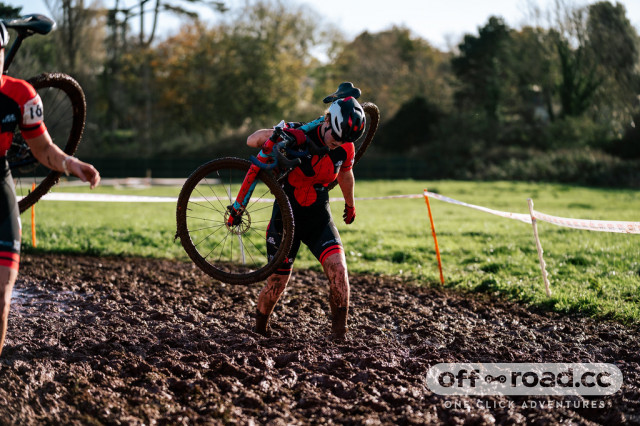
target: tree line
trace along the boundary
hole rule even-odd
[[[560,0],[547,13],[532,14],[532,24],[511,29],[500,16],[491,16],[475,34],[468,34],[448,51],[441,51],[402,26],[375,33],[365,32],[351,40],[311,9],[285,0],[248,0],[240,7],[231,8],[223,2],[210,2],[219,19],[207,25],[188,9],[181,0],[139,0],[128,8],[122,0],[87,5],[83,0],[45,0],[59,28],[49,36],[29,38],[14,63],[12,73],[23,78],[50,69],[72,74],[85,89],[89,110],[83,154],[94,158],[211,158],[221,155],[245,155],[244,138],[255,129],[286,120],[307,121],[325,112],[321,99],[343,81],[352,81],[363,90],[363,99],[377,104],[381,112],[381,125],[367,160],[403,157],[422,160],[429,178],[554,180],[589,184],[640,187],[640,39],[622,4],[603,1],[585,6],[569,6]],[[158,36],[155,24],[149,28],[145,16],[158,17],[165,12],[186,17],[176,34]],[[20,15],[21,10],[0,2],[0,13],[5,18]]]

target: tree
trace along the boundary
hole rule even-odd
[[[22,9],[22,7],[16,7],[0,2],[0,19],[9,19],[19,17]]]
[[[397,154],[409,152],[413,147],[420,147],[433,141],[437,127],[443,115],[442,111],[438,107],[422,96],[418,96],[403,104],[395,115],[384,123],[376,137],[377,140],[376,145],[387,151],[392,152]]]
[[[486,118],[493,122],[497,121],[505,100],[507,90],[510,85],[511,77],[508,64],[509,59],[508,50],[511,31],[502,18],[491,16],[484,27],[480,28],[478,37],[469,34],[465,35],[462,43],[458,46],[459,54],[451,60],[453,71],[460,82],[460,86],[456,92],[455,96],[458,106],[464,109],[474,109],[479,107],[484,111]]]
[[[87,6],[84,0],[44,0],[56,23],[56,30],[48,36],[52,39],[55,44],[59,57],[58,68],[83,80],[96,74],[96,70],[102,67],[104,55],[104,50],[103,46],[105,21],[103,12],[99,9],[97,0]]]
[[[555,112],[553,106],[557,83],[559,76],[557,70],[557,56],[554,44],[549,36],[548,31],[538,27],[525,27],[520,30],[511,32],[509,52],[509,66],[514,86],[510,91],[510,98],[505,101],[512,110],[520,115],[524,123],[531,124],[543,123],[555,120]]]
[[[596,71],[601,77],[602,83],[595,96],[598,104],[607,106],[612,110],[620,112],[609,119],[625,123],[630,122],[632,116],[638,109],[637,95],[640,91],[640,39],[636,31],[626,16],[625,6],[616,2],[615,6],[608,2],[600,2],[588,6],[587,33],[588,37],[587,48],[594,59]]]
[[[332,62],[322,68],[316,97],[334,91],[340,82],[351,81],[363,91],[363,99],[376,103],[380,109],[383,120],[393,117],[401,106],[415,97],[423,97],[443,109],[450,109],[452,101],[448,55],[434,48],[426,41],[413,35],[408,28],[394,27],[388,30],[377,33],[364,32],[351,42],[340,46]]]
[[[311,90],[305,80],[313,63],[310,52],[315,43],[315,30],[313,18],[302,9],[297,9],[279,2],[260,1],[242,10],[241,14],[229,16],[228,20],[210,28],[200,25],[184,25],[179,34],[159,44],[153,53],[152,68],[155,79],[153,91],[157,99],[156,110],[162,111],[161,122],[171,126],[177,132],[195,134],[213,130],[219,132],[226,128],[237,128],[245,125],[255,127],[274,124],[282,118],[299,117],[300,109],[311,99]]]
[[[563,116],[578,117],[590,111],[593,117],[602,121],[620,121],[615,116],[621,114],[630,117],[629,105],[631,93],[637,93],[638,88],[634,86],[637,76],[636,68],[638,61],[638,35],[626,17],[625,7],[619,4],[615,6],[608,2],[600,2],[587,7],[571,8],[559,1],[556,5],[556,21],[552,32],[558,53],[561,76],[558,87]]]

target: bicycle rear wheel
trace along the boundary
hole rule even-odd
[[[356,165],[362,157],[370,145],[377,130],[380,117],[379,109],[376,105],[370,102],[366,102],[362,104],[362,106],[365,112],[369,117],[367,124],[367,128],[364,137],[360,137],[354,144],[355,152],[354,161],[354,165]],[[328,186],[328,191],[332,189],[338,184],[337,179]]]
[[[232,204],[251,165],[249,161],[237,158],[223,158],[208,162],[194,171],[184,184],[178,198],[176,214],[177,226],[176,234],[188,255],[197,266],[213,278],[231,284],[251,284],[265,279],[275,271],[289,253],[293,239],[294,223],[291,208],[286,194],[270,172],[263,170],[256,177],[257,184],[239,225],[231,227],[227,226],[228,213],[227,206]],[[274,202],[278,205],[282,216],[283,226],[280,245],[275,255],[268,257],[266,247],[266,233],[271,219]]]
[[[42,99],[45,119],[45,125],[55,144],[59,146],[66,154],[73,155],[76,151],[83,133],[86,116],[86,106],[85,97],[81,87],[73,78],[65,74],[57,73],[44,73],[27,80],[36,90]],[[39,163],[22,137],[21,132],[17,129],[11,147],[7,155],[12,174],[16,182],[16,191],[19,199],[23,197],[19,202],[19,208],[21,213],[29,208],[51,189],[59,180],[61,173],[47,168]],[[31,189],[35,183],[35,189]]]

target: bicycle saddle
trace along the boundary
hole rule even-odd
[[[353,86],[352,82],[342,82],[339,86],[336,92],[330,95],[326,96],[323,100],[324,103],[330,103],[336,101],[336,100],[345,98],[350,96],[355,98],[359,98],[361,94],[361,90]]]
[[[56,22],[42,14],[30,14],[19,18],[3,21],[6,27],[14,29],[19,32],[32,32],[40,34],[46,34],[56,27]]]

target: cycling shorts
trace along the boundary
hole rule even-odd
[[[337,229],[332,218],[329,203],[324,204],[305,209],[294,211],[295,227],[292,248],[282,264],[278,268],[275,273],[281,275],[290,275],[301,242],[305,244],[322,265],[331,254],[343,252],[343,246]],[[274,204],[271,220],[267,230],[267,252],[270,259],[274,256],[281,241],[283,225],[280,210],[277,204]]]
[[[12,269],[18,270],[19,266],[19,261],[21,238],[21,225],[18,204],[13,179],[5,157],[0,157],[0,171],[1,175],[0,190],[0,266],[8,267]]]

